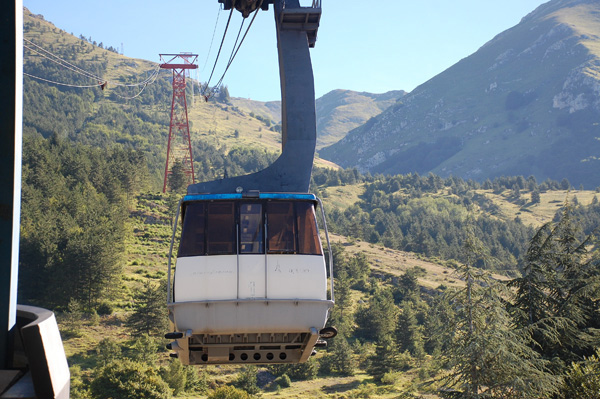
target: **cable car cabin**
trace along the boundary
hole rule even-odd
[[[184,364],[293,363],[307,361],[315,347],[327,345],[319,338],[327,338],[333,331],[324,327],[333,303],[333,279],[329,279],[330,298],[328,299],[328,277],[315,214],[317,204],[324,216],[319,200],[312,194],[268,194],[252,192],[243,194],[188,195],[181,201],[182,231],[172,287],[169,281],[169,316],[174,331],[165,337],[177,339],[169,345]],[[169,259],[169,280],[171,276],[171,263]]]

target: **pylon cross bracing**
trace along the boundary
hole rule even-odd
[[[193,184],[195,180],[190,133],[187,109],[186,92],[186,72],[191,69],[197,69],[198,65],[196,64],[198,55],[189,53],[181,53],[179,54],[160,54],[161,61],[160,68],[165,69],[171,69],[173,73],[172,85],[173,91],[171,114],[164,179],[163,192],[167,190],[169,177],[173,171],[173,167],[178,161],[182,164],[184,174],[187,176],[188,184]]]

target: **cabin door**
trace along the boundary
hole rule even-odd
[[[266,298],[266,260],[264,244],[264,225],[262,204],[258,203],[242,203],[239,209],[239,223],[238,227],[239,231],[238,270],[238,298],[243,299]]]

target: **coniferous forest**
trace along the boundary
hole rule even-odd
[[[256,397],[377,398],[600,398],[600,255],[597,236],[600,225],[599,193],[573,188],[567,180],[537,182],[534,177],[504,177],[482,182],[432,175],[366,175],[352,169],[314,168],[311,188],[325,203],[328,228],[332,234],[336,303],[328,324],[336,326],[340,334],[306,363],[292,366],[188,367],[169,357],[163,336],[166,331],[166,266],[175,207],[185,188],[173,173],[168,194],[160,193],[166,141],[171,87],[167,76],[161,76],[135,99],[123,99],[124,92],[62,87],[25,79],[22,207],[19,302],[43,306],[56,311],[71,370],[72,398],[252,398]],[[278,156],[260,147],[235,146],[235,133],[226,141],[195,140],[193,150],[199,181],[259,171]],[[115,62],[115,52],[94,45],[92,40],[60,34],[51,24],[26,14],[25,35],[32,40],[43,37],[49,50],[103,76]],[[27,72],[75,84],[78,80],[53,64],[26,57]],[[256,119],[229,105],[226,95],[208,104]]]

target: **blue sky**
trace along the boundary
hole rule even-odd
[[[513,26],[546,0],[412,0],[398,1],[322,0],[323,11],[317,44],[311,51],[317,98],[336,88],[380,93],[390,90],[411,90],[471,54],[496,35]],[[229,12],[220,11],[218,0],[23,0],[24,6],[34,13],[40,14],[60,28],[77,36],[81,34],[94,40],[120,49],[122,42],[126,56],[159,62],[158,53],[177,53],[183,51],[198,53],[200,80],[205,82],[210,74]],[[272,9],[260,13],[224,80],[232,96],[265,101],[280,99],[274,18]],[[241,14],[235,12],[221,57],[224,62],[217,65],[212,84],[221,76],[242,19]],[[218,16],[218,23],[211,52],[205,65]],[[311,1],[300,0],[303,5]]]

